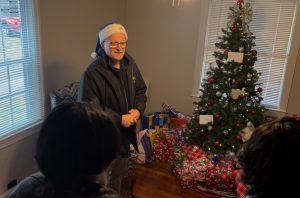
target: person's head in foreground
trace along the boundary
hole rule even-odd
[[[67,198],[76,197],[80,198],[87,197],[116,197],[115,195],[109,196],[101,196],[108,191],[101,191],[102,187],[98,185],[95,179],[114,159],[118,150],[119,140],[119,132],[110,116],[97,105],[86,103],[73,102],[75,103],[64,103],[54,108],[46,118],[41,127],[37,143],[36,161],[42,173],[43,177],[37,176],[28,177],[19,187],[11,197],[62,197]]]
[[[292,194],[298,192],[297,188],[295,188],[300,175],[300,163],[298,158],[300,149],[300,121],[297,120],[291,117],[283,117],[281,119],[261,125],[256,129],[243,149],[244,149],[239,157],[243,169],[242,174],[242,181],[249,186],[248,194],[250,197],[254,195],[257,197],[268,197],[275,196],[280,197],[285,196],[287,197]]]

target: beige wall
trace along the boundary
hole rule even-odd
[[[299,48],[297,62],[295,67],[293,79],[292,81],[292,85],[289,97],[287,110],[288,114],[292,115],[295,114],[300,114],[300,50]]]
[[[201,15],[201,1],[196,0],[182,1],[179,6],[172,6],[172,1],[166,0],[128,0],[126,10],[126,21],[129,34],[129,39],[128,50],[136,60],[146,81],[150,81],[149,99],[147,107],[147,111],[160,111],[162,103],[165,102],[173,106],[180,111],[186,113],[191,113],[193,108],[191,97],[193,85],[193,75],[197,53],[197,46],[199,23]]]

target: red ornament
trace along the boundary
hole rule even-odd
[[[251,53],[252,56],[257,56],[257,51],[256,50],[252,50]]]
[[[254,110],[253,108],[251,111],[252,114],[255,114],[256,112],[255,108]]]
[[[237,30],[237,27],[235,25],[231,27],[231,31],[234,32],[238,31]]]
[[[238,80],[237,79],[234,83],[234,87],[237,88],[240,86],[240,81]]]
[[[257,91],[261,93],[263,90],[260,86],[258,89],[257,87]]]
[[[236,138],[236,140],[239,140],[237,141],[241,140],[241,136],[239,135],[237,135]]]
[[[219,112],[217,112],[214,114],[216,119],[219,120],[221,117],[221,113]]]
[[[219,146],[220,143],[217,139],[214,144],[216,145],[214,146]]]
[[[237,0],[237,4],[239,7],[240,9],[244,3],[244,0]]]
[[[209,78],[207,79],[209,83],[214,83],[214,77],[210,76],[211,77],[207,77]]]
[[[224,54],[227,58],[229,50],[228,49],[224,51]]]
[[[210,108],[213,104],[213,102],[212,101],[208,101],[207,104]]]

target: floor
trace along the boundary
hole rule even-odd
[[[133,191],[135,198],[220,198],[220,196],[213,195],[207,192],[200,192],[190,189],[185,189],[181,187],[176,178],[172,173],[169,165],[165,163],[161,163],[153,162],[154,163],[143,165],[137,165],[136,174],[136,179]],[[124,198],[130,197],[127,194]]]

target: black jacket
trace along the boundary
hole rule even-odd
[[[95,61],[90,64],[82,76],[80,82],[80,86],[78,96],[80,101],[87,101],[96,103],[100,105],[105,109],[113,114],[116,120],[116,123],[120,126],[122,133],[123,151],[129,152],[129,146],[130,142],[137,150],[137,141],[135,133],[135,126],[128,128],[121,127],[121,116],[128,113],[129,108],[138,109],[142,117],[142,115],[146,107],[146,100],[147,102],[146,93],[147,87],[135,62],[131,56],[127,52],[121,62],[121,69],[123,69],[127,82],[127,87],[125,92],[124,84],[118,76],[110,64],[110,60],[103,50],[101,51],[99,56]]]

